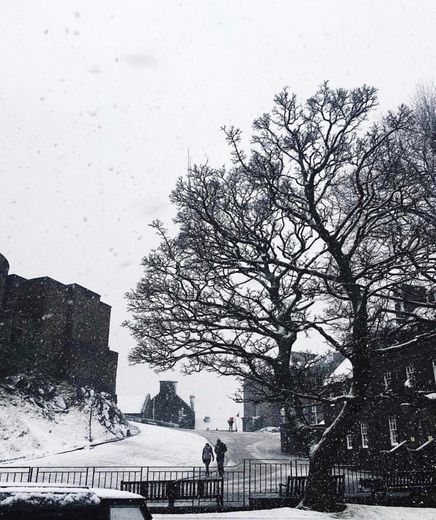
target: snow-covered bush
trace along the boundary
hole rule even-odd
[[[98,420],[100,424],[104,426],[108,431],[115,435],[121,435],[125,437],[131,434],[131,427],[122,412],[120,411],[111,395],[105,392],[97,392],[90,387],[86,386],[87,387],[81,387],[78,391],[78,398],[83,408]]]
[[[68,413],[69,407],[64,398],[58,391],[57,387],[53,384],[45,379],[35,374],[19,374],[7,377],[1,385],[8,392],[20,395],[25,400],[38,406],[41,410],[44,416],[49,419],[53,419],[54,414],[59,413]]]
[[[91,388],[76,388],[70,382],[50,380],[35,373],[11,375],[0,382],[0,462],[36,457],[67,451],[88,445],[90,441],[97,443],[129,436],[138,432],[136,427],[130,425],[116,405],[114,398],[108,394],[96,392]]]

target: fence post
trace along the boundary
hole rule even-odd
[[[193,475],[192,480],[195,481],[195,466],[193,468]],[[195,500],[193,496],[192,501],[192,506],[194,506],[194,500]],[[199,471],[199,479],[200,477],[201,468]],[[193,487],[194,485],[194,490],[195,488],[195,483],[194,481]]]
[[[248,485],[248,498],[250,504],[251,490],[251,465],[252,459],[248,459],[249,467]]]
[[[28,470],[29,470],[28,473],[28,482],[32,482],[33,468],[34,467],[29,467]]]
[[[246,480],[245,482],[246,476],[246,459],[243,459],[243,505],[245,506],[247,505],[246,500]]]
[[[96,468],[94,467],[93,466],[92,477],[92,485],[90,486],[95,487],[95,472]]]

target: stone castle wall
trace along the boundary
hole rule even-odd
[[[109,349],[110,306],[100,301],[100,295],[76,284],[66,285],[48,277],[30,279],[8,274],[9,265],[4,257],[0,254],[0,376],[34,369],[48,376],[67,379],[79,386],[92,385],[98,390],[115,394],[115,386],[118,354]]]

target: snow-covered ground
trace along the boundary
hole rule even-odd
[[[78,401],[76,389],[64,382],[53,385],[47,382],[25,376],[13,376],[0,385],[0,461],[5,464],[31,457],[38,457],[89,445],[89,428],[90,410],[85,401]],[[94,394],[99,398],[104,409],[98,408],[96,400],[92,409],[91,426],[91,437],[93,444],[124,437],[127,433],[128,425],[119,410],[101,394]],[[102,418],[101,414],[109,413],[111,420],[102,419],[106,426],[97,417]],[[135,433],[135,429],[131,427],[131,433]]]
[[[280,434],[275,432],[266,431],[250,432],[239,432],[207,431],[200,434],[207,439],[207,441],[214,446],[218,438],[226,444],[228,449],[226,453],[226,463],[231,466],[239,464],[242,459],[256,459],[260,460],[275,459],[282,459],[289,460],[289,456],[281,453],[280,444]]]
[[[48,421],[35,412],[34,406],[25,405],[20,408],[20,414],[11,415],[10,407],[0,406],[0,461],[5,462],[13,460],[20,460],[27,457],[36,457],[51,453],[61,452],[88,444],[87,436],[88,428],[88,418],[78,410],[70,410],[68,414],[58,416],[55,421]],[[92,427],[92,437],[94,441],[104,441],[115,437],[97,422],[93,420]]]
[[[149,425],[138,423],[133,423],[139,430],[139,434],[117,442],[113,442],[88,449],[33,459],[28,458],[21,462],[26,465],[39,466],[153,466],[169,465],[174,466],[198,465],[202,464],[201,458],[202,450],[206,441],[200,435],[182,430]]]
[[[284,508],[268,510],[236,512],[222,513],[186,514],[159,514],[153,513],[153,520],[272,520],[372,520],[434,520],[436,517],[436,510],[427,508],[388,507],[356,505],[348,505],[344,512],[338,513],[321,513],[309,511],[305,511],[289,508]]]

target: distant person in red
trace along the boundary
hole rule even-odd
[[[206,472],[206,476],[209,476],[209,467],[210,463],[214,460],[214,456],[212,446],[208,443],[206,443],[203,449],[202,456],[202,460],[205,465]]]
[[[215,447],[215,452],[217,464],[218,473],[222,478],[224,475],[224,461],[225,453],[227,450],[227,446],[219,439],[218,438]]]
[[[234,419],[233,417],[230,417],[227,422],[228,422],[229,427],[229,431],[233,431]]]

